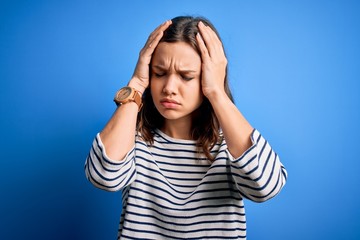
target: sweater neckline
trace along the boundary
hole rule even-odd
[[[169,142],[177,143],[192,144],[196,144],[196,141],[194,140],[181,139],[175,138],[169,136],[159,129],[155,129],[155,132],[159,135],[164,139]]]

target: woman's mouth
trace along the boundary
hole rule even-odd
[[[172,99],[162,99],[160,102],[162,106],[169,109],[176,108],[180,105],[178,102]]]

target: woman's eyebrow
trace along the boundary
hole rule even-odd
[[[160,65],[153,65],[150,67],[155,68],[161,70],[166,70],[166,68],[164,66]]]
[[[188,69],[184,68],[185,69],[181,69],[177,70],[178,72],[183,73],[194,73],[198,71],[192,69]],[[161,65],[152,65],[152,68],[154,69],[163,70],[161,71],[165,71],[168,69],[165,66]]]
[[[194,70],[179,70],[178,72],[182,74],[196,73],[196,71]]]

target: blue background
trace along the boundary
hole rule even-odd
[[[94,188],[85,178],[83,168],[85,159],[95,134],[100,131],[115,109],[112,98],[117,89],[125,85],[131,76],[140,50],[150,32],[166,19],[185,14],[202,15],[212,20],[222,36],[228,56],[231,86],[238,107],[248,119],[270,142],[280,156],[289,173],[288,183],[279,196],[265,203],[259,204],[246,201],[249,239],[360,239],[359,179],[360,161],[359,155],[360,89],[360,4],[356,1],[191,1],[88,1],[2,0],[0,4],[0,123],[1,129],[0,158],[1,164],[0,239],[115,239],[121,208],[121,193],[110,193]]]

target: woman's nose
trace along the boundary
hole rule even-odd
[[[165,93],[167,95],[171,95],[176,94],[176,76],[175,76],[172,74],[168,76],[165,81],[163,89],[163,93]]]

